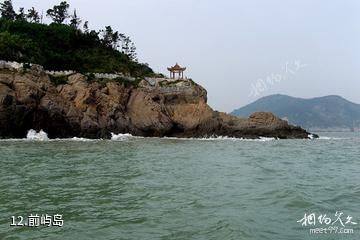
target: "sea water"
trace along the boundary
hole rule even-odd
[[[0,140],[0,239],[188,239],[274,239],[278,240],[311,239],[360,239],[360,133],[320,133],[321,138],[316,140],[285,140],[263,139],[253,141],[229,138],[196,139],[142,138],[129,135],[113,135],[112,140],[66,139],[49,139],[44,132],[39,133],[31,131],[26,139]],[[29,224],[29,216],[61,216],[63,226],[46,226],[40,223],[38,227],[30,226],[18,226],[19,216],[23,217],[23,222]],[[338,232],[316,233],[310,229],[338,227]]]

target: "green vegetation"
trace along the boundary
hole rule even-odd
[[[68,80],[68,76],[55,76],[49,75],[50,81],[56,86],[64,84],[66,84]]]
[[[111,79],[102,78],[100,79],[96,79],[96,82],[98,82],[104,85],[105,86],[107,82],[117,82],[121,84],[126,87],[138,87],[138,85],[143,79],[139,77],[132,81],[124,77],[117,77],[119,78]],[[95,80],[91,78],[92,77],[90,76],[89,75],[88,80]]]
[[[159,86],[164,87],[171,87],[178,84],[179,83],[183,82],[186,80],[184,79],[179,79],[170,81],[164,80],[159,82]],[[190,84],[188,85],[193,86],[197,84],[191,79],[187,79],[188,83],[186,84]]]
[[[121,72],[135,77],[154,76],[154,72],[146,64],[138,63],[136,56],[136,50],[135,46],[129,37],[122,33],[113,30],[110,26],[106,26],[104,30],[97,31],[88,29],[88,21],[85,21],[82,29],[78,29],[82,21],[77,15],[75,9],[72,15],[69,14],[69,5],[65,1],[47,10],[47,16],[51,18],[53,22],[49,25],[41,23],[42,19],[34,7],[26,11],[21,7],[17,14],[13,8],[11,0],[0,2],[0,59],[9,61],[28,62],[39,64],[50,70],[73,70],[81,72],[99,72],[110,73]],[[69,24],[65,23],[69,20]]]

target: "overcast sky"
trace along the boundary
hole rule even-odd
[[[307,98],[335,94],[360,104],[360,1],[356,0],[186,0],[106,0],[99,1],[79,0],[69,0],[71,10],[76,8],[79,17],[89,21],[89,27],[97,30],[107,25],[130,36],[136,44],[139,60],[148,63],[155,71],[168,74],[166,68],[176,63],[188,67],[184,74],[208,89],[209,103],[214,109],[227,112],[251,102],[262,96],[278,93]],[[47,9],[60,2],[52,0],[13,0],[13,6],[29,8],[33,6],[39,11],[45,13]]]

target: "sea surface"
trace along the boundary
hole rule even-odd
[[[302,239],[360,239],[360,133],[319,133],[322,137],[316,140],[285,140],[263,139],[254,141],[226,138],[202,139],[140,138],[129,135],[114,135],[112,140],[63,139],[48,140],[45,133],[33,133],[25,140],[0,140],[0,239],[131,239],[135,240],[168,239],[222,239],[291,240]],[[14,217],[22,216],[26,224],[30,215],[61,216],[64,226],[10,226]],[[338,227],[338,233],[310,233],[310,229]]]

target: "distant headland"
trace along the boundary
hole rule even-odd
[[[325,130],[330,131],[360,131],[360,105],[349,101],[339,96],[333,95],[308,99],[298,98],[279,94],[263,97],[248,105],[233,111],[232,114],[241,117],[248,117],[253,111],[270,111],[293,124],[309,129]]]

